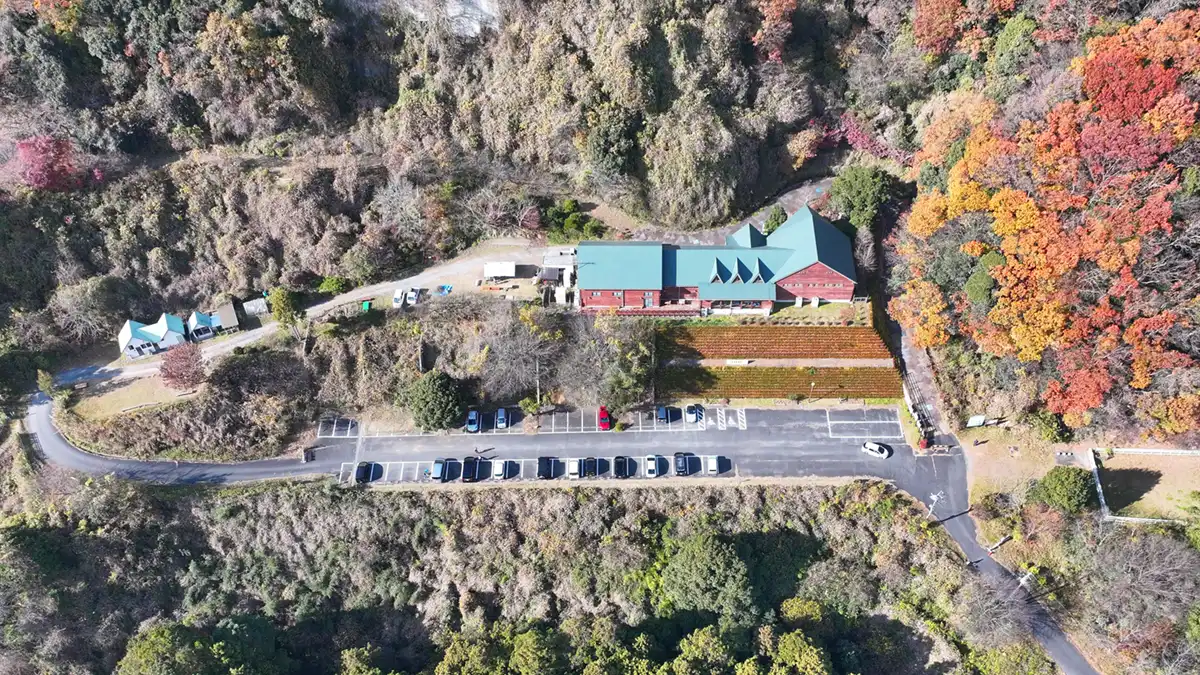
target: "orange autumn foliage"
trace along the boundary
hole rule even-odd
[[[947,199],[941,192],[934,190],[919,195],[914,202],[907,221],[907,231],[919,239],[926,239],[946,224],[947,216]]]
[[[1188,144],[1197,136],[1200,105],[1193,82],[1200,73],[1200,10],[1185,10],[1089,39],[1085,53],[1071,67],[1083,86],[1075,101],[1056,98],[1044,114],[1000,115],[996,103],[981,94],[992,82],[930,100],[923,112],[922,147],[913,155],[912,176],[938,166],[945,188],[920,194],[894,248],[913,273],[903,295],[889,307],[905,327],[933,326],[920,339],[933,344],[955,336],[982,353],[1034,363],[1030,371],[1044,373],[1041,397],[1047,407],[1075,427],[1110,417],[1120,405],[1098,412],[1113,395],[1150,401],[1139,417],[1148,425],[1174,429],[1200,429],[1180,421],[1200,414],[1176,394],[1182,376],[1162,377],[1165,370],[1199,367],[1183,349],[1194,349],[1194,331],[1168,309],[1195,297],[1192,279],[1175,281],[1171,274],[1188,274],[1190,242],[1172,250],[1170,238],[1184,229],[1174,221],[1180,202],[1181,170],[1171,160],[1196,164]],[[993,250],[1003,254],[1003,263],[986,268],[993,284],[984,290],[974,275],[969,299],[961,277],[947,274],[944,255],[956,249],[976,259]],[[952,148],[963,142],[961,159],[947,164]],[[980,33],[968,17],[959,22],[970,33]],[[1174,256],[1168,265],[1151,256]],[[990,226],[991,233],[982,236],[977,228]]]
[[[931,282],[919,278],[911,280],[905,285],[903,294],[889,301],[888,311],[906,330],[911,332],[916,346],[924,348],[934,347],[946,344],[949,339],[949,320],[945,314],[948,306],[940,289]]]
[[[1138,398],[1137,405],[1139,416],[1146,418],[1153,424],[1149,431],[1152,436],[1161,441],[1171,436],[1200,430],[1200,394],[1188,394],[1172,397],[1165,397],[1155,393]]]

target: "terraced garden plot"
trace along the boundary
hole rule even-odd
[[[887,368],[806,368],[728,367],[707,368],[697,367],[674,367],[661,370],[657,382],[658,396],[690,396],[710,398],[784,398],[795,395],[811,398],[898,398],[903,395],[900,377],[897,371]]]
[[[712,359],[767,358],[817,359],[828,358],[851,359],[886,359],[892,356],[873,327],[807,327],[765,326],[694,326],[690,327],[668,327],[661,330],[659,342],[661,359]]]

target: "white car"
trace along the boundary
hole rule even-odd
[[[687,405],[685,409],[685,421],[689,424],[697,424],[699,419],[699,406],[694,404],[690,405]]]
[[[495,417],[495,425],[497,429],[508,429],[509,418],[506,409],[502,407],[497,409]]]
[[[877,458],[885,459],[890,457],[892,453],[891,449],[884,445],[878,443],[867,441],[869,442],[864,442],[861,448],[862,452]]]
[[[711,476],[716,476],[719,472],[719,456],[714,455],[710,455],[704,457],[704,464],[706,473]]]
[[[658,476],[658,455],[648,455],[645,459],[645,476],[648,478],[653,478]]]
[[[406,303],[405,292],[401,289],[395,289],[392,301],[392,309],[400,309],[404,307]]]
[[[572,458],[567,460],[567,475],[569,479],[577,479],[580,477],[581,469],[581,460],[577,458]]]
[[[492,478],[496,480],[503,480],[506,476],[507,460],[492,460]]]
[[[419,302],[421,294],[421,288],[410,288],[407,293],[405,299],[408,305],[415,306]]]

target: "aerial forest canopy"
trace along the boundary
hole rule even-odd
[[[509,2],[459,4],[302,0],[225,3],[118,0],[7,0],[0,9],[0,389],[11,386],[14,357],[109,340],[124,319],[187,311],[274,287],[310,292],[330,277],[359,284],[393,279],[493,235],[545,231],[547,199],[584,197],[669,228],[690,229],[726,224],[808,177],[827,175],[841,153],[915,183],[918,193],[907,218],[878,224],[889,233],[891,312],[934,355],[951,415],[1031,413],[1085,433],[1119,428],[1167,437],[1200,430],[1197,370],[1197,209],[1200,175],[1195,149],[1197,14],[1178,5],[1005,0],[661,2]]]
[[[998,413],[1042,405],[1072,428],[1120,428],[1133,420],[1159,438],[1200,429],[1198,298],[1200,287],[1196,256],[1200,251],[1200,147],[1195,140],[1197,75],[1200,70],[1200,14],[1190,9],[1130,25],[1100,24],[1090,28],[1084,48],[1076,55],[1069,30],[1019,13],[1006,20],[973,86],[931,98],[922,109],[922,143],[910,165],[920,189],[904,227],[894,237],[895,264],[890,284],[901,293],[890,309],[924,347],[941,347],[943,383],[959,407],[962,399],[993,400]],[[973,49],[966,33],[957,44],[960,55]]]

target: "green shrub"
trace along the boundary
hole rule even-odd
[[[772,207],[769,212],[763,226],[763,233],[769,235],[785,222],[788,216],[783,207],[777,204]]]
[[[351,283],[348,278],[337,276],[325,276],[317,289],[319,293],[334,295],[338,295],[347,291],[351,288]]]
[[[405,401],[418,427],[427,431],[453,428],[461,425],[465,407],[458,382],[444,372],[435,370],[427,373],[410,385],[406,393]]]
[[[895,193],[895,179],[889,174],[878,167],[866,166],[852,166],[841,172],[834,180],[830,189],[831,201],[838,210],[848,215],[851,224],[856,228],[871,227],[880,209]]]
[[[980,266],[971,274],[964,286],[964,289],[969,300],[973,303],[983,305],[990,303],[992,296],[992,290],[995,284],[994,280],[984,267]]]
[[[1071,514],[1078,514],[1089,508],[1097,501],[1093,476],[1090,471],[1076,467],[1056,466],[1034,485],[1028,496],[1029,501],[1043,503]]]
[[[1042,439],[1050,442],[1059,443],[1069,442],[1072,438],[1071,430],[1062,422],[1061,416],[1046,410],[1038,410],[1025,414],[1023,422],[1037,431]]]

